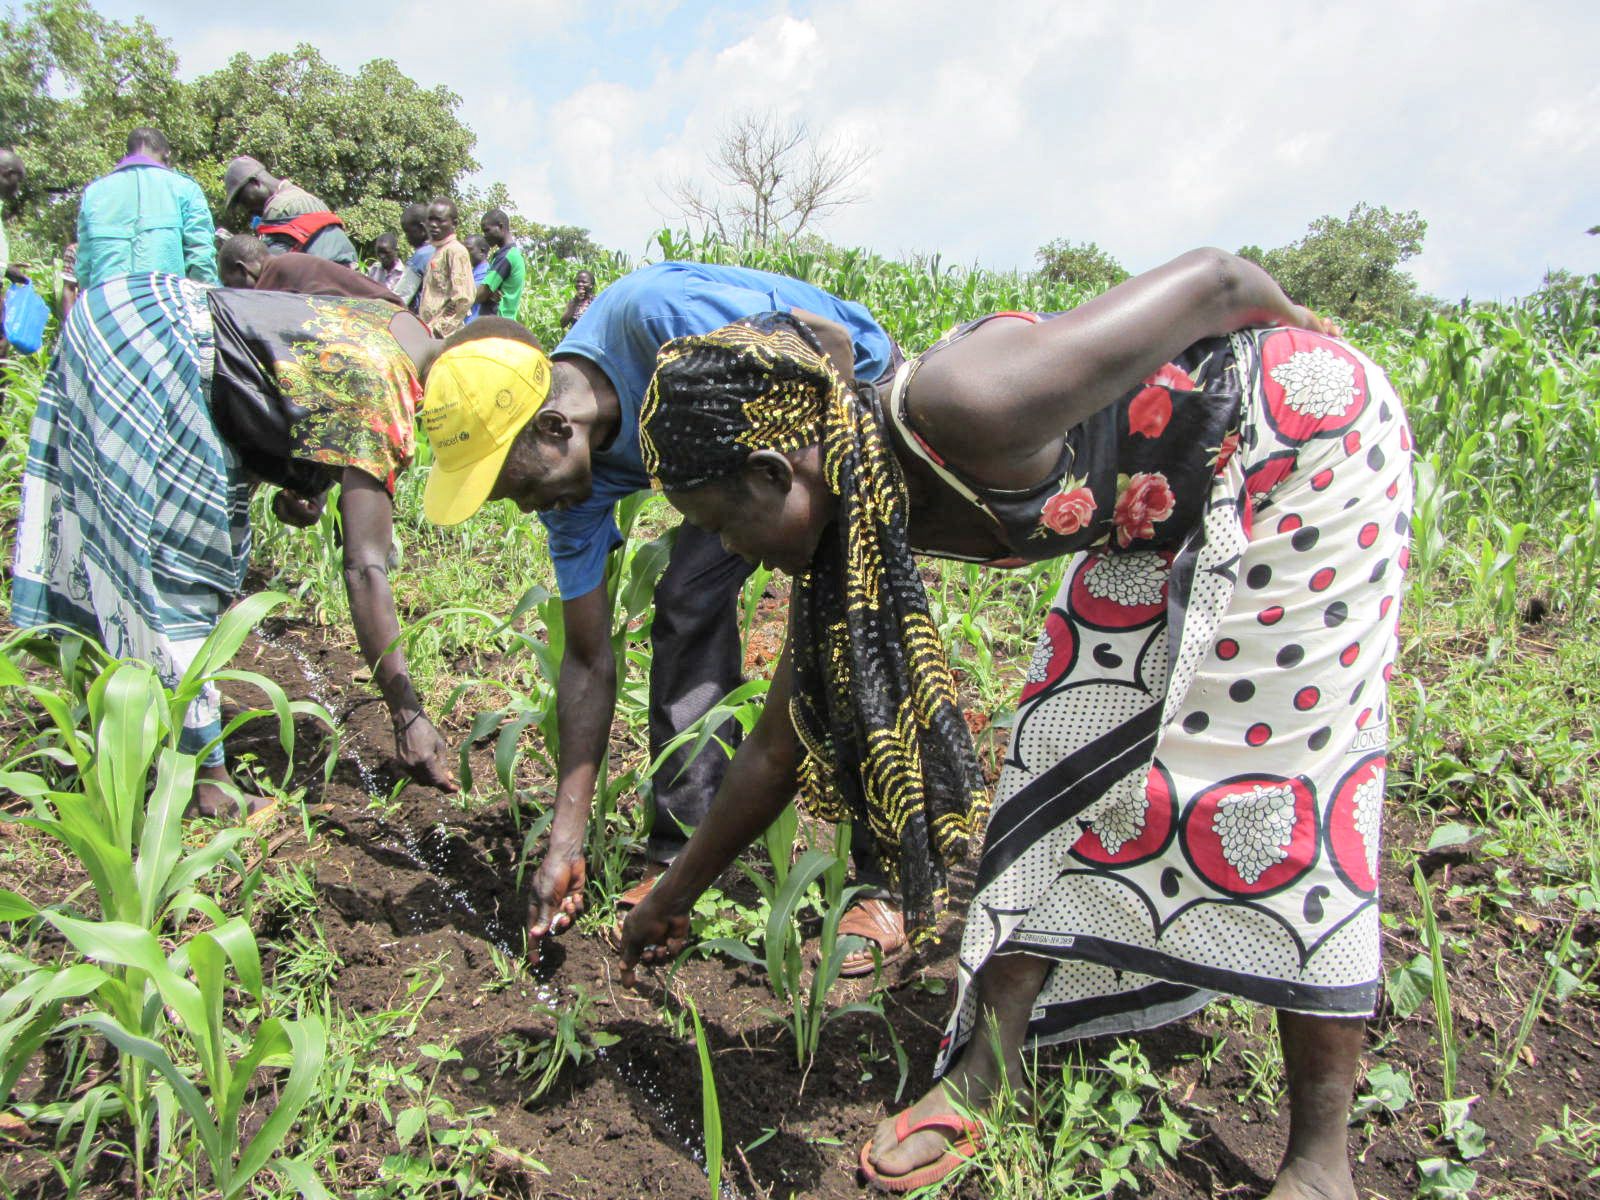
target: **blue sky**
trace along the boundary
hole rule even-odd
[[[1036,248],[1055,237],[1099,243],[1136,271],[1200,244],[1281,246],[1322,214],[1344,215],[1359,201],[1418,211],[1430,222],[1424,254],[1408,264],[1425,288],[1443,297],[1504,298],[1534,290],[1547,267],[1600,272],[1600,239],[1583,232],[1600,221],[1600,3],[1526,0],[1520,5],[1464,0],[1345,0],[1324,7],[1259,0],[1012,0],[1003,6],[944,0],[717,3],[484,0],[474,4],[279,1],[251,10],[157,0],[100,0],[99,9],[117,20],[143,14],[176,46],[186,78],[217,68],[241,48],[258,55],[308,41],[346,70],[383,55],[424,85],[444,84],[464,98],[460,116],[477,132],[483,182],[503,180],[527,217],[588,227],[599,242],[640,257],[673,211],[662,186],[679,177],[705,177],[705,155],[730,114],[753,110],[806,119],[820,136],[874,152],[862,202],[832,216],[821,233],[892,256],[939,252],[946,262],[1029,268]]]

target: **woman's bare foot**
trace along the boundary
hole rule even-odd
[[[907,1114],[906,1124],[913,1127],[925,1118],[949,1116],[955,1118],[949,1126],[936,1126],[912,1132],[902,1143],[896,1134],[897,1117],[890,1117],[879,1123],[874,1132],[868,1154],[872,1166],[886,1177],[902,1176],[938,1161],[959,1136],[963,1114],[977,1115],[993,1098],[992,1086],[963,1074],[959,1067],[954,1069],[911,1107]],[[972,1102],[955,1103],[955,1096],[971,1096]]]
[[[908,1126],[931,1116],[962,1115],[956,1101],[971,1114],[992,1108],[1004,1091],[1008,1079],[1011,1091],[1023,1105],[1031,1107],[1032,1095],[1026,1091],[1020,1051],[1030,1011],[1050,965],[1046,960],[1019,953],[992,958],[979,973],[978,1029],[949,1073],[910,1108]],[[896,1119],[892,1117],[876,1126],[867,1156],[873,1167],[887,1176],[900,1176],[939,1160],[951,1144],[952,1134],[961,1127],[958,1120],[952,1129],[936,1127],[911,1133],[902,1143],[896,1135]]]
[[[1337,1174],[1314,1162],[1299,1158],[1285,1161],[1266,1200],[1357,1200],[1358,1193],[1346,1162]]]
[[[189,814],[210,818],[232,818],[239,814],[242,800],[246,817],[262,812],[274,802],[268,798],[238,790],[238,795],[224,789],[231,783],[224,764],[211,766],[202,765],[197,770],[197,780]]]

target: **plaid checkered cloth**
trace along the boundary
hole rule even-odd
[[[40,394],[25,468],[12,591],[12,620],[19,628],[59,623],[101,641],[111,654],[150,662],[167,683],[176,683],[242,582],[249,557],[248,485],[234,455],[217,435],[208,407],[213,357],[211,319],[203,286],[169,275],[134,275],[111,279],[86,291],[70,312]],[[220,734],[220,696],[211,688],[187,715],[182,748],[193,753]],[[220,743],[207,760],[221,762]]]

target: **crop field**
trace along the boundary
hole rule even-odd
[[[251,582],[190,679],[168,692],[145,666],[0,625],[0,1196],[24,1197],[440,1197],[857,1197],[856,1153],[873,1124],[925,1089],[953,991],[959,902],[938,943],[863,980],[840,979],[828,945],[847,897],[834,829],[790,810],[695,909],[696,949],[627,990],[618,979],[613,898],[634,881],[652,765],[646,748],[649,598],[676,515],[656,496],[630,500],[610,575],[621,682],[608,771],[590,828],[588,912],[530,968],[521,957],[527,881],[549,816],[562,625],[541,525],[500,501],[452,530],[423,519],[421,469],[398,485],[396,596],[417,689],[460,755],[467,787],[450,798],[399,780],[383,706],[361,663],[344,601],[335,518],[304,532],[277,525],[259,496]],[[1358,1186],[1374,1198],[1600,1196],[1600,785],[1600,278],[1517,305],[1444,310],[1414,328],[1360,327],[1347,334],[1390,372],[1415,430],[1417,492],[1399,670],[1391,687],[1391,774],[1383,853],[1385,989],[1363,1056],[1351,1137]],[[997,1113],[980,1152],[943,1193],[959,1197],[1263,1196],[1274,1174],[1288,1107],[1270,1014],[1230,1001],[1154,1033],[1058,1048],[1036,1056],[1037,1129],[1019,1108]],[[1031,278],[833,253],[734,252],[660,236],[659,258],[713,256],[785,272],[867,305],[912,353],[956,321],[1000,310],[1062,310],[1087,297]],[[929,560],[923,572],[991,781],[1059,563],[1004,573]],[[203,674],[220,679],[237,763],[281,808],[261,829],[182,817],[195,772],[171,731]],[[7,363],[0,412],[0,544],[8,563],[41,357]],[[743,604],[747,683],[721,709],[753,722],[781,637],[787,584],[758,570]],[[523,317],[547,345],[580,266],[606,284],[629,263],[533,262]],[[968,896],[976,855],[954,889]]]

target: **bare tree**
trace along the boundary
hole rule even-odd
[[[720,131],[715,149],[708,156],[708,165],[718,186],[709,189],[689,179],[680,179],[667,189],[667,197],[683,218],[706,235],[730,242],[750,238],[763,244],[790,239],[812,230],[826,213],[861,200],[863,176],[875,152],[836,141],[818,142],[803,119],[782,119],[770,111],[735,115]]]

